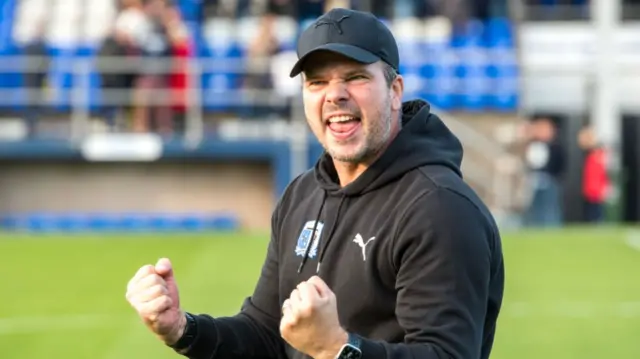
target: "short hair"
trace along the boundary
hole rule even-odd
[[[388,86],[390,87],[393,81],[398,75],[397,71],[390,65],[388,63],[384,62],[383,63],[383,73]]]

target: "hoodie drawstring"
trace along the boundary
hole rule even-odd
[[[313,243],[315,241],[315,237],[317,229],[317,226],[319,222],[322,211],[326,202],[327,196],[326,191],[324,191],[322,201],[320,207],[316,216],[315,222],[312,230],[310,239],[307,242],[304,255],[298,268],[298,273],[302,273],[301,272],[306,262]],[[320,239],[318,237],[318,242]]]
[[[321,243],[322,245],[319,251],[318,263],[316,271],[316,274],[319,274],[322,261],[323,258],[330,241],[337,227],[341,209],[347,197],[343,195],[341,198],[340,202],[336,211],[334,220],[330,231],[325,241]]]
[[[318,240],[320,242],[321,246],[319,253],[318,264],[316,271],[318,274],[320,270],[320,265],[325,251],[336,229],[341,209],[345,201],[346,196],[342,196],[336,212],[332,227],[331,227],[330,231],[326,237],[325,241],[320,241],[320,237]],[[306,245],[304,257],[302,259],[297,272],[301,273],[308,258],[309,253],[311,249],[312,245],[315,240],[315,235],[320,218],[325,204],[327,200],[327,194],[325,190],[323,197],[322,202],[317,214],[312,232],[312,236],[309,240]]]

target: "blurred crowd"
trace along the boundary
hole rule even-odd
[[[528,198],[527,207],[524,212],[523,221],[526,226],[535,227],[558,227],[564,224],[564,188],[563,182],[568,173],[567,153],[572,149],[566,147],[576,142],[582,155],[582,171],[579,175],[581,181],[579,190],[582,201],[582,221],[595,224],[604,222],[606,218],[605,211],[606,205],[612,194],[612,184],[609,173],[610,151],[601,143],[595,130],[591,125],[584,125],[580,130],[575,141],[569,141],[561,135],[557,121],[550,117],[540,116],[525,124],[521,130],[521,138],[524,149],[523,154],[528,171],[526,178]]]
[[[145,132],[152,131],[162,134],[172,133],[174,126],[184,123],[186,109],[188,77],[186,60],[192,55],[193,49],[189,33],[178,8],[168,0],[121,0],[112,32],[102,43],[98,52],[98,61],[102,60],[100,68],[106,69],[101,72],[101,84],[105,95],[110,88],[116,90],[112,93],[131,99],[131,106],[125,106],[131,110],[132,128],[135,132]],[[114,63],[109,57],[140,58],[145,62],[137,62],[138,66],[129,66],[127,71],[112,70],[107,66]],[[121,106],[105,106],[111,120]],[[170,69],[166,64],[168,59],[172,59]]]
[[[103,30],[95,30],[98,46],[97,54],[101,68],[99,78],[103,101],[99,111],[101,116],[112,127],[126,120],[128,129],[140,132],[153,131],[164,134],[171,134],[183,128],[188,107],[190,82],[187,59],[194,55],[205,56],[194,43],[196,31],[203,33],[204,41],[217,41],[220,31],[236,31],[224,29],[228,21],[241,21],[248,18],[255,20],[254,30],[243,51],[248,68],[255,68],[253,59],[261,59],[267,71],[248,71],[232,78],[234,85],[228,87],[255,90],[257,94],[268,92],[286,98],[294,89],[291,82],[280,74],[294,55],[291,48],[284,49],[278,39],[283,31],[276,20],[289,17],[296,25],[317,17],[332,7],[348,7],[370,11],[379,17],[391,21],[410,17],[424,20],[433,18],[448,19],[454,32],[470,19],[484,20],[510,17],[515,3],[507,0],[180,0],[96,0],[82,10],[72,10],[71,5],[65,5],[64,10],[55,10],[54,2],[43,0],[19,0],[32,6],[22,12],[26,14],[40,13],[38,21],[29,14],[22,29],[15,33],[30,32],[30,40],[23,43],[23,54],[47,57],[50,53],[45,42],[52,27],[46,12],[65,12],[72,18],[79,18],[78,12],[110,12],[103,17],[109,19]],[[30,129],[45,109],[45,90],[49,65],[43,61],[37,70],[24,75],[24,87],[38,90],[31,91],[26,116]],[[548,14],[589,13],[590,0],[520,0],[542,19]],[[274,108],[248,105],[245,117],[262,118],[274,112]],[[118,69],[111,56],[129,59],[142,58],[144,62],[129,62]],[[63,38],[73,33],[72,27],[58,26]],[[640,4],[640,0],[623,0],[625,6]],[[205,88],[215,87],[208,83],[200,83]],[[201,95],[208,99],[212,94],[205,92]],[[166,63],[166,59],[172,59],[168,69]],[[78,0],[77,5],[86,3]],[[564,9],[574,9],[568,13]]]
[[[287,18],[299,25],[335,7],[347,7],[370,11],[380,18],[391,21],[407,18],[426,20],[433,18],[448,19],[453,32],[471,19],[485,20],[510,17],[515,1],[505,0],[170,0],[92,0],[92,10],[100,12],[99,4],[107,3],[113,14],[99,37],[95,54],[99,70],[98,75],[103,101],[98,112],[111,128],[124,123],[124,127],[135,132],[154,132],[168,136],[183,134],[192,93],[188,89],[195,86],[188,74],[189,58],[196,56],[207,57],[196,44],[195,32],[200,32],[205,41],[218,41],[236,28],[226,25],[249,18],[254,21],[254,30],[244,46],[244,65],[251,68],[255,58],[268,61],[267,72],[244,72],[236,78],[241,88],[285,95],[292,89],[286,75],[293,49],[282,45],[282,30],[277,21]],[[530,196],[524,218],[527,224],[533,226],[557,226],[562,224],[563,179],[567,171],[567,139],[560,135],[557,122],[547,117],[539,117],[527,124],[522,130],[523,158],[528,168],[527,185]],[[581,191],[584,202],[584,220],[598,222],[604,220],[604,206],[612,194],[607,168],[607,149],[600,144],[593,129],[585,125],[576,140],[584,156]],[[590,0],[523,0],[519,3],[530,7],[529,12],[539,19],[552,19],[590,16]],[[35,90],[30,95],[25,118],[31,135],[37,119],[43,114],[50,64],[42,62],[31,72],[24,74],[24,86]],[[47,58],[51,53],[48,42],[52,37],[45,34],[50,25],[44,21],[28,21],[24,31],[31,33],[28,41],[22,41],[22,53]],[[247,117],[264,118],[274,111],[272,104],[266,111],[250,110]],[[20,0],[34,5],[24,13],[41,9],[34,3],[51,4],[49,0]],[[640,6],[640,0],[623,0],[623,6]],[[203,91],[202,97],[212,96]],[[634,13],[632,8],[624,13]]]
[[[281,79],[280,70],[288,65],[293,55],[290,45],[285,50],[279,40],[283,31],[278,22],[287,17],[298,25],[319,16],[332,7],[348,7],[370,11],[381,18],[390,20],[410,17],[423,20],[436,17],[449,19],[454,28],[469,19],[486,20],[490,18],[507,16],[507,0],[242,0],[99,0],[81,11],[65,4],[64,12],[72,19],[83,18],[82,12],[106,12],[103,19],[109,19],[103,30],[94,30],[90,43],[95,43],[101,102],[99,109],[90,109],[111,128],[124,126],[129,130],[140,132],[152,131],[170,136],[183,130],[190,97],[188,90],[194,84],[190,82],[187,59],[195,55],[204,56],[196,44],[196,32],[201,32],[199,41],[214,42],[223,37],[216,34],[235,30],[224,29],[229,23],[249,18],[254,22],[252,36],[243,47],[243,61],[249,69],[257,58],[264,63],[265,71],[248,71],[233,77],[234,84],[229,87],[271,92],[286,97],[292,90],[290,79]],[[51,19],[45,13],[36,16],[35,11],[63,12],[51,3],[38,0],[20,0],[29,7],[22,9],[23,25],[19,26],[15,36],[29,39],[22,42],[22,54],[45,58],[38,68],[24,76],[24,86],[34,90],[28,100],[26,115],[30,135],[35,133],[36,122],[47,110],[47,83],[50,79],[51,42],[72,43],[83,36],[72,33],[85,31],[94,25],[83,25],[84,29],[53,25]],[[273,108],[248,105],[247,117],[260,118],[274,112]],[[51,36],[52,27],[62,37]],[[206,88],[213,87],[205,83]],[[203,96],[212,96],[205,92]]]

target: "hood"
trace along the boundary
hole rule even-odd
[[[403,103],[402,112],[402,129],[383,154],[361,175],[354,181],[343,188],[339,184],[337,174],[331,157],[325,152],[316,163],[314,170],[316,181],[329,195],[357,196],[381,187],[394,180],[413,169],[427,165],[436,165],[448,167],[458,175],[462,177],[460,168],[463,155],[463,149],[459,140],[446,126],[439,117],[431,113],[429,104],[422,100],[414,100]]]

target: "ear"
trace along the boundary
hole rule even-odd
[[[394,80],[391,85],[392,107],[392,111],[400,111],[402,107],[402,103],[404,88],[404,81],[402,75],[398,75]]]

